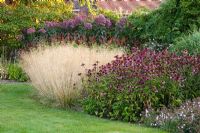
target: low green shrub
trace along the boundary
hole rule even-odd
[[[178,106],[181,102],[181,96],[179,92],[179,88],[177,84],[173,81],[160,78],[160,79],[150,81],[143,87],[136,87],[133,89],[130,88],[137,84],[137,79],[132,79],[123,80],[123,82],[118,80],[114,75],[106,76],[106,77],[102,78],[95,82],[93,80],[87,87],[88,93],[88,97],[84,101],[84,110],[90,114],[100,117],[131,122],[139,122],[141,113],[147,108],[151,107],[157,109],[164,106]],[[155,86],[157,90],[152,90],[149,85]],[[165,84],[161,88],[160,86],[165,80]],[[116,84],[116,86],[113,85]]]
[[[18,81],[23,82],[27,81],[28,79],[27,75],[25,73],[19,65],[15,63],[16,64],[11,64],[13,63],[7,65],[8,69],[7,67],[8,71],[7,69],[8,75],[8,79],[10,80],[14,80]]]
[[[28,80],[28,78],[24,71],[23,71],[18,63],[14,63],[11,61],[5,60],[1,58],[0,59],[0,80],[13,80],[17,81],[24,82]]]
[[[188,71],[187,70],[184,74],[186,78],[185,79],[184,84],[182,84],[181,90],[185,99],[189,99],[191,100],[195,98],[200,96],[200,73],[198,73],[194,74]]]
[[[174,44],[175,45],[172,45],[169,49],[173,52],[177,52],[179,54],[184,53],[182,52],[186,51],[191,55],[196,55],[200,54],[200,32],[196,31],[189,35],[186,35],[177,39]]]

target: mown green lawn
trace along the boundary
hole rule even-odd
[[[52,108],[47,107],[39,103],[35,100],[31,98],[32,88],[27,84],[15,84],[0,84],[0,133],[165,133],[157,129],[147,128],[131,124],[101,119],[88,115],[84,113],[67,110],[63,110]]]

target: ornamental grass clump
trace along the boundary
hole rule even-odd
[[[101,64],[105,64],[113,59],[116,54],[122,53],[121,50],[109,50],[101,48],[76,47],[68,45],[58,45],[60,46],[42,47],[38,47],[40,48],[30,50],[30,52],[26,52],[21,55],[21,63],[23,68],[30,78],[33,85],[37,90],[39,95],[47,99],[55,101],[59,106],[63,107],[72,106],[73,102],[79,98],[82,87],[82,78],[84,78],[85,68],[91,68],[93,64],[97,61]]]
[[[192,99],[196,97],[200,96],[199,85],[198,81],[200,81],[200,56],[190,56],[186,53],[180,56],[169,52],[166,50],[160,52],[156,52],[148,49],[140,50],[134,47],[131,54],[125,54],[121,56],[115,56],[115,60],[105,65],[101,65],[97,64],[92,70],[89,70],[87,75],[89,79],[89,82],[86,86],[86,90],[88,91],[88,95],[84,101],[84,106],[85,110],[90,114],[96,115],[100,117],[104,117],[108,118],[134,122],[138,122],[141,117],[141,113],[147,109],[152,108],[157,110],[163,107],[169,108],[179,106],[184,100],[188,99]],[[195,84],[195,82],[198,78],[198,80]]]

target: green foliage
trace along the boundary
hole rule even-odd
[[[121,90],[116,88],[111,90],[110,86],[115,84],[119,81],[112,75],[110,75],[98,80],[99,81],[92,80],[92,82],[87,85],[88,96],[83,103],[85,111],[90,114],[111,119],[127,121],[132,122],[138,122],[140,119],[141,113],[147,108],[151,107],[155,109],[158,109],[162,107],[169,106],[176,106],[180,105],[181,101],[181,95],[179,92],[179,88],[178,84],[174,81],[160,78],[150,81],[143,86],[143,88],[139,87],[134,89],[130,92],[130,87],[137,83],[137,79],[130,79],[124,80],[124,82],[119,84],[124,87]],[[156,86],[155,90],[150,89],[151,86]],[[162,85],[164,80],[166,85]]]
[[[138,15],[134,13],[129,17],[129,21],[133,27],[132,31],[133,31],[132,35],[137,37],[144,42],[154,39],[159,43],[167,43],[169,44],[173,42],[176,38],[181,36],[183,34],[181,33],[186,33],[192,31],[192,30],[200,28],[200,11],[199,9],[200,5],[200,1],[198,0],[189,1],[187,0],[181,0],[178,4],[176,0],[166,0],[158,9],[146,14],[147,13],[143,13],[139,15]]]
[[[98,12],[98,14],[102,14],[106,17],[113,21],[117,22],[121,17],[121,15],[113,11],[104,9],[100,9]]]
[[[148,36],[148,32],[145,30],[148,28],[146,24],[146,20],[147,21],[149,17],[150,11],[145,8],[139,8],[139,9],[135,11],[135,12],[131,14],[133,15],[128,16],[128,24],[125,29],[124,32],[125,35],[128,36],[128,40],[133,41],[138,41],[138,40],[142,42],[146,42],[148,39],[147,34]],[[132,47],[134,46],[130,46],[128,47]]]
[[[150,11],[144,8],[139,8],[141,9],[136,10],[136,12],[132,13],[133,14],[128,17],[129,26],[127,27],[131,28],[130,37],[131,35],[135,38],[141,39],[145,38],[143,39],[147,38],[141,34],[145,34],[143,35],[147,34],[145,30],[146,28],[146,22],[148,18],[150,15],[149,16],[150,12]]]
[[[39,2],[35,2],[32,6],[31,8],[38,10],[37,11],[37,16],[36,16],[39,22],[43,23],[45,21],[59,21],[71,18],[74,15],[72,14],[73,4],[71,3],[67,3],[67,4],[61,1],[62,2],[50,1],[43,1]]]
[[[184,99],[191,99],[191,100],[197,97],[200,97],[200,73],[192,74],[192,73],[188,71],[187,70],[184,74],[186,78],[185,79],[184,85],[181,88],[181,92],[183,93]]]
[[[18,64],[9,64],[8,67],[8,79],[13,80],[19,81],[23,82],[28,80],[28,77],[27,76],[22,69]]]
[[[132,93],[128,93],[128,90],[124,90],[123,92],[120,92],[115,89],[109,89],[109,85],[112,83],[113,84],[118,81],[112,77],[114,77],[115,76],[111,75],[103,78],[98,82],[93,81],[87,86],[88,96],[83,102],[84,108],[85,111],[92,115],[95,115],[99,117],[105,117],[105,118],[121,120],[128,121],[136,121],[137,119],[138,118],[134,115],[142,110],[141,109],[139,105],[139,104],[142,105],[138,102],[143,102],[138,100],[137,102],[133,101],[135,100],[137,96],[133,97]]]
[[[194,0],[190,1],[186,0],[180,0],[180,5],[179,7],[180,13],[178,17],[180,17],[179,20],[180,26],[178,28],[183,30],[180,31],[187,31],[189,29],[196,29],[200,28],[200,11],[199,9],[200,5],[200,1],[198,0]]]
[[[195,55],[200,54],[200,32],[196,31],[192,33],[193,34],[183,36],[183,37],[178,38],[175,42],[175,44],[170,47],[170,50],[173,52],[178,52],[176,53],[180,54],[184,51],[187,50],[190,55]]]
[[[94,8],[92,7],[94,6],[96,1],[94,0],[79,0],[79,4],[82,6],[86,6],[88,9],[89,13],[94,14],[92,15],[96,15],[96,12]]]

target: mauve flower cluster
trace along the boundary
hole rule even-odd
[[[35,28],[28,28],[27,30],[27,34],[32,34],[36,32]]]
[[[77,16],[73,19],[67,20],[69,21],[64,23],[68,23],[67,26],[69,26],[64,28],[66,28],[71,27],[69,28],[73,28],[83,23],[84,21],[84,17],[82,16]]]
[[[173,53],[169,53],[166,49],[160,52],[156,52],[148,49],[139,50],[138,48],[133,48],[132,50],[132,54],[126,55],[124,55],[120,57],[116,56],[114,60],[106,65],[100,66],[97,73],[98,73],[96,78],[100,78],[102,76],[109,74],[115,74],[116,78],[117,79],[122,81],[125,79],[129,79],[136,78],[138,81],[137,85],[144,85],[147,81],[164,76],[167,76],[168,78],[178,82],[180,85],[186,79],[183,75],[184,70],[187,68],[192,70],[193,74],[198,73],[200,72],[200,56],[190,56],[186,54],[179,56]],[[89,71],[88,75],[91,75],[93,72],[96,73],[96,66],[94,69]],[[129,88],[134,88],[134,86],[133,86]]]
[[[79,25],[83,23],[85,18],[84,16],[76,16],[75,18],[67,20],[65,20],[61,22],[48,21],[45,23],[45,27],[48,28],[61,28],[65,29],[70,28],[74,28]]]
[[[35,28],[28,28],[26,31],[27,34],[32,34],[36,32]],[[37,31],[37,32],[45,34],[46,32],[47,31],[43,28],[42,28]]]
[[[60,25],[60,23],[58,22],[50,21],[46,21],[45,23],[45,27],[48,28],[53,28],[61,26]]]
[[[45,22],[45,27],[48,28],[61,28],[65,29],[70,28],[74,28],[79,25],[83,24],[86,18],[84,17],[86,16],[76,16],[75,18],[67,20],[61,21],[63,22],[59,22],[49,21]],[[113,25],[112,24],[111,20],[105,17],[105,16],[101,14],[95,18],[94,21],[97,24],[103,26],[107,26],[105,27],[109,28]],[[87,21],[84,25],[84,28],[87,29],[92,29],[92,23],[87,23]]]
[[[85,18],[84,16],[79,16],[81,15],[77,16],[74,18],[74,22],[76,25],[80,24],[84,22]]]
[[[115,24],[120,28],[124,28],[124,26],[125,26],[127,22],[127,18],[123,17]]]
[[[59,21],[47,21],[44,23],[44,27],[41,29],[37,29],[40,31],[31,31],[27,33],[27,31],[23,32],[23,36],[27,36],[31,35],[31,36],[32,37],[24,37],[24,41],[25,39],[27,43],[32,41],[34,43],[38,40],[40,39],[33,39],[36,37],[38,38],[38,35],[42,37],[39,38],[43,38],[49,41],[53,40],[55,41],[56,40],[52,38],[57,38],[58,41],[64,40],[69,41],[74,41],[78,43],[78,44],[82,43],[82,42],[90,45],[90,43],[97,43],[99,44],[104,43],[122,45],[126,45],[127,43],[132,46],[141,45],[135,41],[131,41],[127,35],[122,33],[122,29],[126,24],[127,23],[126,18],[123,18],[118,21],[119,22],[113,21],[101,14],[93,18],[89,16],[89,17],[82,15],[74,16],[76,17],[67,20]],[[35,32],[38,33],[42,33],[35,36],[32,36],[33,35],[31,34]]]
[[[103,15],[101,14],[97,16],[94,21],[95,21],[95,23],[99,25],[108,27],[108,28],[112,26],[112,21],[111,23],[110,19],[107,18]]]
[[[44,28],[42,28],[37,31],[40,33],[44,33],[42,34],[46,33],[46,30]]]
[[[84,26],[84,28],[88,30],[92,29],[92,27],[93,27],[91,23],[85,23]]]

